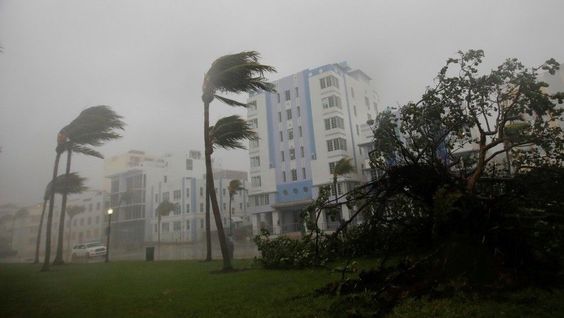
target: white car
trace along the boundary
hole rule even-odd
[[[72,259],[81,258],[90,258],[100,256],[106,256],[106,247],[98,242],[92,242],[90,243],[78,244],[73,247],[72,252]]]

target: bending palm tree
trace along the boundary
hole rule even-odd
[[[228,270],[232,268],[225,235],[221,220],[217,198],[214,187],[213,171],[211,165],[211,156],[213,148],[210,137],[209,120],[209,104],[216,98],[225,103],[231,106],[239,106],[246,107],[246,104],[217,95],[216,92],[238,93],[265,91],[274,92],[274,86],[266,81],[263,73],[276,71],[273,67],[258,63],[259,56],[258,52],[250,51],[224,56],[219,58],[213,62],[211,67],[205,75],[202,88],[202,100],[204,104],[204,133],[205,153],[206,175],[206,187],[210,195],[211,204],[218,233],[223,260],[223,269]]]
[[[158,240],[158,247],[159,259],[160,257],[160,239],[161,223],[161,219],[163,216],[167,216],[176,208],[176,204],[174,204],[168,201],[162,201],[158,206],[155,212],[156,212],[157,216],[158,224],[157,228]]]
[[[68,175],[58,176],[55,182],[55,193],[62,194],[63,192],[63,188],[67,189],[69,193],[79,193],[85,190],[84,181],[85,179],[79,176],[75,172]],[[52,183],[50,182],[46,187],[44,195],[44,200],[36,242],[36,249],[35,253],[34,264],[39,264],[39,253],[41,238],[42,229],[44,220],[44,216],[46,208],[46,204],[50,197],[51,193]]]
[[[258,137],[255,131],[250,127],[246,121],[237,115],[233,115],[219,119],[214,126],[210,126],[210,135],[212,147],[212,153],[215,148],[232,149],[246,149],[242,142],[244,140],[256,140]],[[206,227],[207,255],[206,260],[211,260],[211,235],[209,223],[209,202],[206,203]],[[229,210],[231,211],[231,193]],[[232,234],[231,226],[231,220],[230,222],[230,234]],[[230,218],[231,219],[231,212],[229,212]]]
[[[88,108],[80,113],[79,116],[68,125],[62,129],[62,133],[67,137],[65,148],[67,152],[66,173],[68,176],[71,166],[71,159],[73,151],[79,153],[103,159],[103,155],[87,146],[99,146],[108,141],[122,137],[114,131],[118,129],[123,130],[124,123],[118,115],[108,106],[94,106]],[[63,246],[64,224],[67,198],[67,194],[63,192],[59,225],[59,231],[56,256],[53,265],[59,265],[64,263],[63,256]]]
[[[228,186],[229,198],[229,219],[230,221],[229,226],[229,230],[231,236],[233,234],[232,227],[232,201],[235,194],[239,191],[243,189],[242,185],[240,180],[236,179],[232,180],[231,180]]]

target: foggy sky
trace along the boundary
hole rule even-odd
[[[0,92],[0,203],[30,204],[41,200],[43,190],[51,175],[57,132],[87,107],[100,104],[109,105],[125,119],[127,125],[124,137],[99,148],[106,158],[134,148],[157,154],[203,148],[201,79],[213,60],[219,56],[244,50],[257,50],[262,54],[264,63],[275,66],[279,72],[271,76],[272,80],[312,67],[335,62],[347,61],[351,67],[362,69],[373,78],[382,106],[393,106],[417,99],[447,59],[457,51],[478,48],[486,50],[486,67],[494,67],[508,57],[517,57],[527,65],[536,65],[552,57],[564,63],[564,1],[359,1],[184,1],[146,0],[44,1],[0,0]],[[73,168],[89,179],[88,185],[96,189],[102,185],[103,160],[74,155]],[[226,168],[249,170],[247,151],[220,152],[214,155]],[[242,111],[214,102],[212,106],[212,122],[219,117]]]

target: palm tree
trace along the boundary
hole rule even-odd
[[[335,204],[338,208],[339,212],[339,218],[341,218],[341,208],[339,205],[338,197],[337,184],[338,177],[353,172],[355,169],[351,162],[351,158],[345,157],[337,161],[334,167],[333,172],[333,186],[335,197]]]
[[[210,68],[204,77],[202,88],[202,100],[204,104],[204,133],[205,153],[206,175],[206,187],[210,195],[211,204],[218,233],[223,260],[223,269],[228,270],[232,268],[221,219],[217,197],[215,192],[213,174],[211,164],[211,156],[213,148],[210,137],[209,120],[209,106],[215,97],[230,106],[239,106],[246,107],[246,104],[217,95],[217,92],[233,93],[237,94],[240,93],[264,91],[273,92],[274,88],[273,84],[267,82],[264,76],[265,72],[275,72],[274,68],[270,66],[258,63],[259,53],[254,51],[247,51],[234,54],[222,56],[213,62]]]
[[[243,140],[254,140],[258,138],[256,132],[252,130],[246,121],[237,115],[233,115],[219,119],[216,124],[210,127],[210,143],[212,146],[212,153],[215,148],[232,149],[245,149],[245,147],[242,143]],[[212,256],[211,249],[210,209],[209,194],[206,188],[206,242],[207,252],[206,261],[211,261]]]
[[[163,200],[158,206],[155,212],[156,212],[158,222],[157,227],[158,244],[158,248],[159,258],[160,256],[160,240],[161,222],[161,218],[164,216],[168,216],[173,210],[177,208],[176,204],[174,204],[166,200]]]
[[[81,112],[77,118],[61,130],[67,138],[65,148],[67,152],[66,175],[70,174],[72,152],[75,152],[103,159],[103,155],[87,146],[99,146],[108,141],[122,137],[115,131],[119,129],[123,130],[124,123],[119,115],[113,111],[110,107],[101,105],[90,107]],[[59,224],[59,231],[56,256],[53,265],[59,265],[64,263],[63,256],[63,245],[64,223],[67,198],[67,194],[63,192],[62,199],[61,210]]]
[[[70,250],[71,231],[72,227],[72,219],[77,215],[84,212],[86,207],[82,206],[72,205],[67,208],[66,213],[68,214],[69,218],[69,227],[67,237],[67,250]]]
[[[229,218],[230,222],[229,225],[230,235],[232,235],[233,234],[232,229],[232,201],[235,194],[239,191],[243,190],[242,184],[240,180],[236,179],[232,180],[231,180],[228,186],[229,198]]]
[[[74,194],[83,192],[87,189],[84,185],[85,178],[81,177],[76,173],[69,173],[71,174],[58,176],[55,180],[54,185],[55,183],[54,191],[52,191],[52,186],[53,182],[50,182],[46,187],[44,195],[44,199],[43,206],[38,233],[36,241],[36,249],[34,263],[39,263],[39,253],[41,238],[41,234],[43,225],[45,210],[46,203],[49,198],[56,193],[61,194],[65,193],[70,193]],[[46,244],[49,243],[46,247],[46,254],[48,250],[50,253],[50,235],[51,237],[50,225],[46,230],[47,233]]]
[[[56,182],[55,193],[63,194],[63,184],[66,184],[67,189],[68,187],[69,193],[79,193],[85,190],[84,181],[85,179],[81,177],[77,173],[72,173],[67,176],[58,176]],[[43,228],[43,221],[45,218],[45,209],[50,196],[51,196],[51,181],[45,188],[45,192],[43,195],[43,207],[41,211],[41,217],[39,223],[39,228],[37,231],[37,236],[35,248],[35,258],[33,262],[35,264],[39,264],[39,247],[41,244],[41,232]]]

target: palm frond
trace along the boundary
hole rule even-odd
[[[234,179],[230,181],[228,187],[228,192],[231,198],[232,197],[239,191],[245,189],[242,187],[242,183],[241,181],[237,179]]]
[[[248,124],[244,119],[237,115],[231,115],[233,116],[224,117],[218,120],[214,126],[210,126],[210,134],[211,144],[215,147],[226,149],[246,149],[242,142],[245,140],[256,140],[258,137],[256,133]]]
[[[224,103],[230,106],[237,106],[246,107],[249,106],[245,103],[243,103],[230,99],[218,95],[214,95],[214,97],[218,99]]]
[[[86,144],[94,146],[98,146],[107,141],[122,137],[114,130],[123,130],[125,125],[121,116],[116,113],[109,107],[104,105],[88,107],[83,111],[69,124],[62,129],[59,133],[67,138],[68,142],[76,144]]]
[[[84,206],[74,205],[69,205],[71,206],[67,206],[66,210],[67,216],[68,214],[70,218],[72,218],[78,214],[82,213],[85,211],[85,207]]]
[[[354,167],[351,162],[351,158],[346,157],[341,159],[335,164],[333,175],[337,176],[342,175],[350,173],[354,171]]]
[[[104,159],[104,156],[99,152],[91,148],[84,146],[76,144],[71,145],[71,149],[74,153],[78,153],[83,154],[89,156],[96,157],[102,159]]]
[[[205,94],[209,92],[212,96],[217,91],[239,93],[253,91],[257,92],[261,90],[270,91],[274,91],[274,86],[266,81],[264,74],[268,72],[277,72],[274,67],[257,63],[261,55],[255,51],[245,51],[239,53],[223,56],[214,61],[205,76],[203,89]]]
[[[77,173],[73,172],[68,175],[64,174],[65,175],[60,175],[55,179],[55,183],[54,189],[55,193],[61,194],[65,193],[69,194],[73,194],[80,193],[86,190],[88,188],[83,184],[86,179],[78,175]],[[51,182],[47,185],[46,192],[46,198],[48,199],[53,188]]]
[[[176,209],[177,205],[168,201],[164,200],[166,201],[162,201],[158,206],[156,210],[157,215],[160,216],[167,216],[173,211]]]

